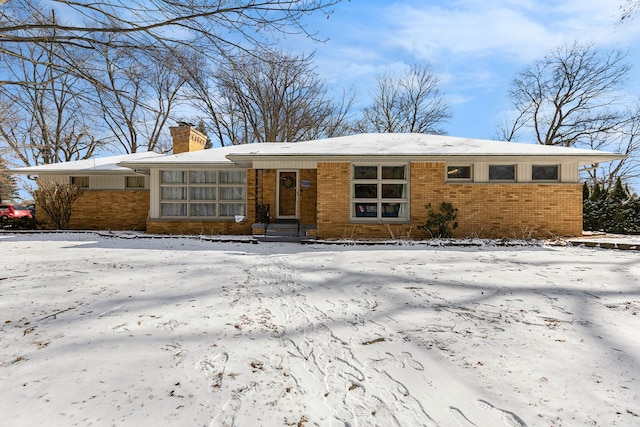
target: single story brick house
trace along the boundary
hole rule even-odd
[[[429,203],[436,210],[442,202],[451,203],[458,211],[456,235],[501,238],[577,236],[582,234],[582,188],[579,177],[579,168],[625,157],[614,153],[581,149],[420,134],[364,134],[295,143],[267,143],[242,145],[204,150],[205,137],[186,123],[171,128],[175,154],[141,153],[59,164],[15,169],[14,173],[36,176],[40,180],[60,180],[73,182],[85,190],[74,209],[70,227],[76,229],[141,230],[151,233],[227,235],[261,234],[282,224],[295,224],[298,234],[326,239],[360,238],[424,238],[429,236],[418,228],[427,220]]]

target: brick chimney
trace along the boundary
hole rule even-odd
[[[173,154],[203,150],[207,141],[207,137],[200,132],[196,130],[192,124],[184,122],[178,122],[178,126],[170,127],[170,131],[173,142]]]

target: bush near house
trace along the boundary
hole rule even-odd
[[[427,221],[420,229],[429,233],[432,238],[450,238],[453,234],[453,230],[458,227],[458,223],[455,221],[457,217],[458,209],[453,207],[452,203],[443,202],[440,206],[440,212],[434,212],[431,207],[431,204],[427,204],[426,207],[429,211]]]
[[[43,212],[56,229],[61,230],[67,228],[71,217],[73,205],[78,199],[81,196],[82,192],[77,186],[67,182],[38,182],[38,189],[32,193],[36,206],[38,206],[39,212]]]
[[[619,178],[611,191],[606,191],[598,184],[591,188],[585,183],[583,187],[583,227],[585,231],[600,231],[609,233],[624,234],[640,234],[640,198],[635,194],[631,194],[628,189],[623,186]]]

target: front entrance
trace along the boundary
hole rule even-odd
[[[298,218],[298,172],[289,170],[287,171],[278,171],[278,197],[277,218],[282,219],[294,219]]]

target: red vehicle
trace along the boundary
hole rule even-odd
[[[30,210],[23,206],[20,205],[2,204],[0,206],[0,220],[5,221],[9,219],[18,218],[31,218],[32,216]]]

